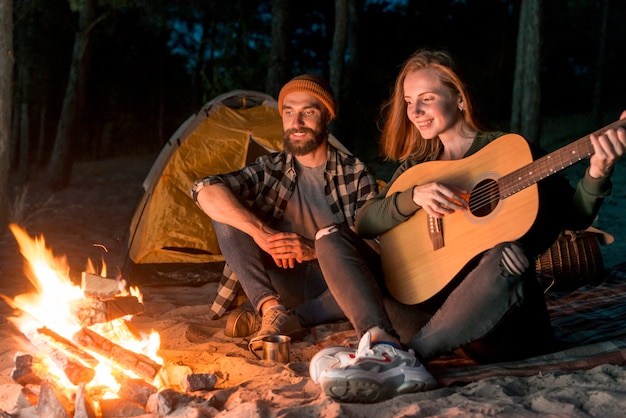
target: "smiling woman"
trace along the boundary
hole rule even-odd
[[[386,120],[380,144],[388,158],[400,161],[400,165],[381,193],[365,203],[358,213],[355,230],[364,238],[380,237],[380,259],[362,260],[354,253],[342,258],[345,273],[325,278],[330,290],[361,338],[357,352],[322,350],[310,364],[327,396],[346,402],[375,402],[404,393],[433,389],[432,379],[420,361],[429,361],[457,350],[483,363],[518,360],[555,350],[555,341],[543,292],[537,281],[533,260],[552,244],[562,230],[585,228],[593,222],[603,201],[610,193],[612,168],[626,150],[626,110],[620,120],[552,154],[544,156],[519,135],[482,130],[474,115],[472,99],[446,51],[419,49],[404,62],[386,106]],[[557,171],[590,156],[589,167],[575,188]],[[327,234],[315,244],[320,261],[339,251],[342,241]],[[366,264],[371,278],[363,282],[347,272],[356,264]],[[380,358],[392,358],[391,363],[380,367]],[[380,264],[384,275],[376,274]]]

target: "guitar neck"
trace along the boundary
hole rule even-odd
[[[561,171],[593,155],[594,151],[590,138],[591,135],[600,135],[607,130],[617,128],[626,125],[626,120],[618,120],[557,150],[538,159],[527,165],[504,176],[499,180],[500,190],[500,195],[502,199],[510,196],[526,188],[551,175]]]

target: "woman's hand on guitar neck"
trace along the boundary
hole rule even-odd
[[[466,210],[468,207],[468,192],[455,186],[447,186],[437,182],[433,182],[422,185],[418,185],[413,187],[412,197],[414,202],[423,209],[431,216],[436,218],[440,218],[448,214],[454,213],[457,210]]]
[[[590,138],[595,153],[590,157],[590,163],[589,174],[594,178],[598,178],[605,177],[611,174],[614,164],[623,156],[626,151],[626,130],[624,126],[614,129],[609,129],[602,134],[597,136],[592,134]],[[626,119],[626,110],[621,113],[620,120]]]

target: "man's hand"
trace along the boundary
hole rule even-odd
[[[293,268],[296,262],[300,263],[316,259],[316,253],[314,248],[302,237],[295,233],[283,232],[279,232],[268,237],[266,241],[266,251],[272,256],[279,267],[286,268]]]

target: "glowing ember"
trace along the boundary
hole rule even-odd
[[[119,383],[114,377],[122,374],[132,378],[145,378],[146,374],[125,366],[120,361],[124,354],[134,362],[146,365],[153,373],[149,376],[153,379],[150,383],[158,387],[162,386],[157,373],[163,361],[156,355],[160,345],[159,333],[153,331],[147,336],[139,334],[129,323],[129,317],[118,318],[110,321],[85,327],[81,325],[72,312],[71,307],[86,298],[82,289],[74,284],[69,276],[69,266],[65,257],[56,258],[46,246],[43,237],[31,239],[25,231],[13,223],[10,228],[19,244],[21,253],[28,262],[27,276],[36,288],[36,292],[18,295],[12,300],[5,299],[10,305],[27,314],[10,319],[37,348],[38,356],[50,357],[43,360],[49,367],[45,375],[54,374],[56,380],[66,387],[78,384],[67,380],[67,371],[59,370],[49,358],[52,357],[58,363],[76,364],[81,371],[83,366],[88,372],[80,375],[88,377],[87,387],[97,388],[102,398],[112,398],[119,390]],[[71,342],[79,335],[96,337],[101,336],[106,343],[104,350],[110,350],[109,356],[92,347],[76,346]],[[137,287],[126,290],[125,282],[120,282],[119,296],[134,295],[142,304],[142,296]],[[90,260],[88,270],[94,270]],[[104,262],[102,271],[106,272]]]

